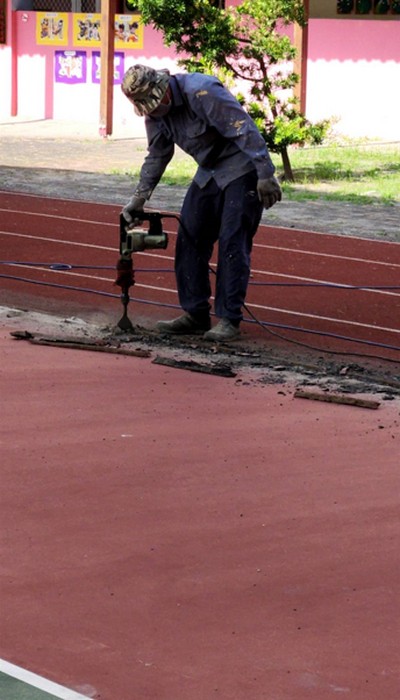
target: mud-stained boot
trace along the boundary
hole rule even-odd
[[[201,334],[210,329],[211,325],[210,318],[208,317],[199,319],[194,317],[190,314],[187,313],[171,321],[159,321],[156,325],[157,330],[162,333],[180,335]]]
[[[206,332],[203,336],[205,340],[217,342],[228,342],[237,339],[240,335],[240,330],[238,325],[236,325],[228,319],[224,318],[223,317],[213,329]]]

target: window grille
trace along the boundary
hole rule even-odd
[[[100,8],[101,0],[33,0],[33,11],[58,12],[96,13],[100,12]]]

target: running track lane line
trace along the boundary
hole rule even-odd
[[[271,250],[286,251],[295,254],[304,254],[322,258],[329,258],[346,260],[348,262],[357,262],[363,264],[373,263],[375,265],[382,265],[393,269],[399,266],[395,263],[378,261],[367,258],[358,258],[341,254],[341,256],[330,253],[324,253],[296,248],[291,248],[283,247],[279,245],[275,246],[267,244],[254,244],[261,249],[266,248]],[[318,314],[304,314],[297,311],[286,309],[251,304],[255,308],[263,309],[275,312],[281,312],[293,315],[305,316],[309,318],[325,320],[336,323],[344,323],[343,319],[338,319]],[[76,241],[44,238],[37,236],[30,236],[27,234],[20,234],[16,233],[15,236],[22,236],[36,240],[41,240],[66,245],[75,245],[94,248],[101,250],[112,250],[114,249],[94,244],[83,244]],[[374,326],[353,321],[347,321],[347,325],[357,325],[375,330],[381,329],[386,331],[399,332],[384,326]],[[43,214],[48,218],[65,219],[76,221],[83,223],[82,219],[78,219],[70,217],[61,217],[58,215]],[[172,291],[167,288],[157,287],[156,289],[167,293]],[[259,270],[262,275],[269,274],[273,276],[280,273],[270,273]],[[150,285],[137,285],[144,288],[155,289]],[[386,292],[381,290],[375,292],[382,294]],[[95,223],[92,218],[86,222]],[[3,232],[7,235],[14,235],[10,232]],[[392,296],[398,296],[391,292],[387,292]],[[289,279],[295,277],[288,275]],[[167,256],[159,256],[165,259]],[[375,290],[365,290],[370,292]],[[35,215],[40,217],[40,214]],[[314,278],[313,281],[318,281]]]
[[[0,659],[0,672],[12,678],[22,682],[28,685],[62,700],[90,700],[89,697],[60,685],[23,668],[6,661],[7,660]]]
[[[267,306],[255,303],[245,303],[249,308],[275,312],[289,315],[298,316],[315,320],[321,320],[333,323],[370,329],[375,331],[379,331],[400,334],[400,329],[385,327],[353,321],[346,319],[341,319],[296,311],[296,310],[285,309],[276,307]],[[58,275],[69,276],[83,278],[88,281],[90,280],[110,283],[111,279],[94,275],[85,275],[81,273],[76,273],[69,271],[65,271],[49,270],[45,268],[37,267],[29,269],[32,271],[43,271]],[[176,294],[176,290],[163,287],[159,287],[151,285],[147,285],[139,283],[135,283],[134,287],[155,291],[159,291],[167,293]],[[26,266],[13,265],[10,267],[21,267],[26,270]],[[215,299],[212,295],[211,300]],[[372,290],[364,290],[367,291],[374,291]]]
[[[118,248],[96,244],[86,243],[82,241],[77,241],[53,238],[31,234],[27,234],[5,231],[0,231],[0,235],[59,244],[68,245],[86,248],[91,248],[100,250],[113,252],[118,256]],[[337,256],[329,254],[315,252],[302,250],[295,250],[288,248],[284,248],[260,244],[253,247],[265,248],[298,254],[312,255],[318,257],[324,257],[344,260],[347,262],[356,262],[366,264],[371,264],[393,268],[400,268],[399,264],[360,258]],[[143,255],[172,261],[175,259],[171,256],[154,253],[139,252],[134,255]],[[273,273],[266,270],[252,269],[252,274],[276,274],[280,276],[285,276],[278,273]],[[287,274],[288,279],[305,279],[309,281],[319,281],[314,278],[305,278]],[[325,280],[324,284],[329,284]]]
[[[299,254],[313,256],[321,258],[345,260],[347,262],[357,262],[382,266],[400,267],[399,263],[388,262],[367,258],[362,258],[340,254],[336,254],[321,252],[299,248],[294,248],[278,245],[273,245],[259,242],[255,240],[253,248],[262,250],[263,249],[286,252],[293,254]],[[0,231],[4,235],[12,235],[42,240],[47,240],[50,242],[60,242],[69,243],[77,245],[83,245],[86,247],[95,247],[95,245],[87,243],[81,243],[71,240],[61,240],[44,236],[32,235],[9,231]],[[34,216],[60,219],[63,221],[74,221],[83,224],[110,226],[115,227],[116,224],[86,219],[80,219],[55,215],[43,214],[36,214],[35,212]],[[169,235],[176,235],[176,231],[164,230]],[[99,246],[106,250],[114,250],[115,248]],[[20,214],[22,212],[14,212]],[[28,215],[28,212],[23,213]]]
[[[250,302],[249,307],[261,309],[266,311],[281,312],[287,315],[292,315],[331,322],[362,327],[385,332],[391,331],[397,333],[396,329],[389,328],[385,326],[377,326],[373,324],[367,324],[349,320],[339,319],[329,316],[324,316],[320,314],[309,314],[286,308],[256,304]],[[42,238],[37,236],[29,236],[26,234],[14,234],[6,233],[6,235],[29,238],[35,240],[43,240],[64,245],[83,246],[87,245],[102,250],[113,250],[103,246],[88,244],[84,244],[80,242],[55,239]],[[140,283],[136,286],[146,289],[168,293],[173,293],[176,291],[166,287],[141,284]],[[69,274],[87,279],[109,282],[107,279],[92,275],[88,276],[76,273],[61,272],[62,275]],[[390,292],[386,292],[382,290],[377,290],[376,293],[385,294],[389,294],[393,296],[398,296]],[[390,263],[382,263],[388,266]],[[38,269],[43,271],[43,268],[35,268]],[[375,290],[364,290],[371,292]],[[312,281],[317,281],[314,277]],[[167,256],[159,256],[164,258]]]
[[[318,286],[335,289],[361,291],[370,293],[396,297],[400,296],[400,283],[398,292],[388,289],[374,289],[373,286],[354,285],[343,283],[336,283],[323,279],[313,278],[289,274],[278,273],[255,269],[251,271],[253,276],[257,274],[270,277],[276,277],[282,279],[287,280],[287,286],[291,286],[290,280],[297,280],[295,282],[315,284],[317,290]],[[36,269],[45,272],[50,272],[62,274],[77,274],[68,269],[60,270],[36,263],[31,265],[27,263],[12,261],[4,261],[4,267],[19,268],[32,271]],[[169,256],[164,256],[155,254],[144,253],[135,253],[135,255],[143,255],[152,258],[158,258],[173,261]],[[93,275],[80,273],[80,276],[90,279],[96,279],[108,282],[113,282],[110,279]],[[172,292],[177,290],[161,287],[153,287],[150,285],[145,285],[135,282],[135,286],[147,287]],[[173,270],[160,268],[157,274],[172,274]],[[263,286],[250,278],[249,286],[258,287]],[[149,272],[144,267],[143,269],[135,268],[135,272],[141,274],[145,274]],[[264,282],[265,287],[274,286],[274,283]],[[285,281],[277,284],[285,287]],[[216,269],[216,264],[214,263],[209,266]],[[64,263],[47,263],[51,265],[63,264]],[[68,244],[68,242],[59,241],[62,244]],[[97,247],[101,250],[105,249],[101,246]],[[73,243],[73,245],[85,245],[81,244]],[[73,270],[75,264],[71,263]]]

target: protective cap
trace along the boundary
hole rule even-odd
[[[148,66],[137,64],[128,69],[123,78],[121,89],[128,99],[133,103],[135,112],[140,116],[144,116],[156,109],[161,102],[167,90],[170,79],[170,75],[168,70],[156,70]]]

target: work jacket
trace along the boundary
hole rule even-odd
[[[236,99],[222,84],[217,78],[199,73],[171,75],[172,105],[167,115],[160,117],[145,116],[145,123],[148,141],[148,153],[144,161],[140,175],[140,181],[136,191],[147,199],[161,178],[174,153],[175,145],[194,158],[198,166],[194,179],[199,186],[204,187],[212,177],[222,190],[233,180],[256,168],[259,180],[271,177],[275,171],[266,144],[254,122]]]

